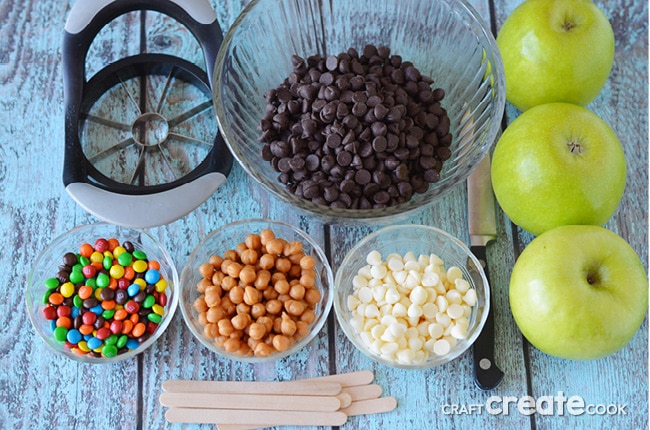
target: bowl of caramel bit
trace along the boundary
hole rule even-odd
[[[296,353],[316,337],[324,325],[333,302],[332,290],[333,274],[324,253],[316,241],[300,229],[282,222],[266,219],[249,219],[228,224],[213,231],[192,252],[181,274],[180,308],[185,322],[193,334],[203,345],[224,358],[253,363],[277,360]]]

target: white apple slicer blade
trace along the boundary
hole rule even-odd
[[[66,139],[63,181],[67,191],[76,202],[90,213],[108,222],[134,228],[145,228],[169,223],[187,214],[206,200],[226,179],[232,165],[232,157],[219,133],[213,106],[211,85],[212,69],[222,38],[216,15],[205,0],[96,0],[75,3],[66,24],[63,49],[64,67],[64,90],[66,105],[65,131]],[[114,61],[86,80],[85,64],[89,47],[100,29],[116,17],[136,10],[152,10],[168,15],[188,28],[201,45],[207,70],[176,56],[154,53],[141,53]]]

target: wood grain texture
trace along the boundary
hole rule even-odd
[[[332,312],[320,335],[299,353],[271,364],[251,365],[219,359],[194,339],[178,311],[167,331],[150,349],[131,360],[103,366],[80,364],[53,355],[28,324],[23,291],[33,258],[54,237],[80,224],[97,221],[74,203],[62,187],[64,106],[61,67],[61,43],[63,27],[74,1],[6,0],[0,4],[0,150],[0,239],[5,251],[0,253],[0,265],[7,270],[0,296],[0,428],[85,428],[114,429],[215,428],[209,425],[171,425],[163,419],[166,409],[158,403],[162,382],[169,379],[255,380],[266,381],[291,380],[364,369],[372,369],[384,395],[396,398],[398,406],[392,413],[350,417],[342,429],[435,429],[480,428],[489,429],[648,428],[648,325],[647,320],[629,345],[613,356],[592,362],[574,362],[552,358],[537,351],[523,339],[510,313],[507,294],[510,272],[518,254],[533,238],[513,226],[500,210],[498,214],[498,238],[488,249],[496,314],[496,361],[507,374],[499,388],[486,393],[473,386],[471,353],[436,369],[405,371],[376,364],[355,350],[339,328]],[[589,107],[616,130],[628,158],[628,184],[622,204],[607,226],[629,241],[648,268],[648,3],[628,0],[613,2],[597,1],[613,24],[616,38],[616,55],[613,71],[601,95]],[[150,230],[167,246],[178,268],[182,268],[194,246],[213,229],[235,220],[256,217],[280,219],[302,228],[323,245],[335,270],[356,241],[382,225],[360,226],[326,225],[279,202],[253,182],[236,164],[223,187],[194,211],[171,224]],[[626,416],[525,416],[512,409],[510,415],[470,414],[445,414],[445,405],[484,405],[490,396],[546,396],[558,393],[582,396],[588,404],[627,404]],[[105,29],[91,48],[89,74],[111,61],[140,50],[141,15],[130,14]],[[429,207],[403,221],[437,226],[467,242],[466,191],[462,184]],[[149,12],[145,18],[148,39],[147,52],[181,53],[201,65],[202,56],[191,36],[165,17]],[[472,4],[486,22],[498,28],[521,0],[471,0]],[[240,0],[211,1],[224,33],[248,1]],[[519,113],[509,105],[505,112],[511,122]]]

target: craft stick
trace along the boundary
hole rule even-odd
[[[381,386],[377,384],[368,384],[370,385],[365,385],[349,387],[343,388],[342,392],[350,395],[353,401],[365,400],[377,398],[381,396],[383,391]]]
[[[203,381],[181,380],[168,380],[163,382],[162,387],[164,391],[168,392],[187,393],[191,392],[202,393],[217,393],[226,394],[230,393],[235,394],[239,393],[256,394],[302,395],[306,396],[317,395],[321,396],[326,395],[336,395],[340,393],[343,386],[339,383],[331,381],[317,381],[306,379],[306,380],[278,382],[248,381]]]
[[[351,390],[356,392],[357,399],[351,402],[350,407],[342,405],[341,411],[349,411],[348,416],[383,412],[393,410],[396,406],[396,401],[392,398],[386,398],[390,400],[378,399],[382,391],[381,387],[374,385],[345,388],[344,391]],[[266,424],[246,425],[231,425],[219,424],[216,430],[253,430],[270,426]],[[371,404],[365,403],[359,403],[371,399],[381,400],[381,402]],[[371,390],[362,390],[366,387],[371,387]],[[375,411],[379,410],[379,412],[373,412],[371,408],[375,408]]]
[[[365,370],[347,373],[327,375],[319,377],[315,377],[307,379],[302,379],[301,381],[309,380],[314,381],[324,381],[340,383],[343,388],[369,384],[374,380],[374,376],[373,371]]]
[[[174,393],[166,392],[161,394],[159,399],[162,406],[175,407],[198,408],[229,409],[262,410],[268,410],[317,411],[336,411],[342,407],[341,400],[335,396],[306,396],[284,395],[239,394],[203,393]],[[352,399],[347,395],[350,404]]]
[[[351,395],[345,392],[342,392],[335,397],[339,400],[340,404],[339,408],[344,408],[348,407],[352,403],[352,399]]]
[[[267,426],[291,425],[296,426],[342,426],[347,420],[347,415],[339,411],[335,412],[273,411],[261,410],[221,409],[189,408],[180,408],[172,407],[166,412],[165,417],[170,423],[191,423],[227,425],[232,424],[254,426],[262,422]]]
[[[349,416],[389,412],[395,409],[397,405],[396,399],[392,397],[381,397],[381,398],[357,401],[353,402],[349,407],[339,410]]]

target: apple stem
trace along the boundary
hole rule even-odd
[[[579,142],[572,140],[567,143],[567,145],[571,153],[580,155],[583,151],[582,145]]]
[[[576,25],[574,21],[570,20],[567,19],[563,25],[562,24],[562,29],[567,32],[571,31],[572,29],[576,27]]]

